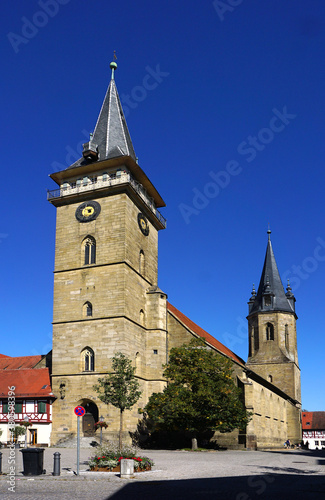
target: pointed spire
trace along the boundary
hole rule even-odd
[[[293,293],[292,292],[292,288],[291,288],[289,279],[288,278],[287,283],[286,294],[285,294],[288,300],[291,305],[292,308],[295,312],[295,304],[296,300]]]
[[[253,313],[263,311],[273,311],[277,310],[281,311],[294,312],[294,306],[288,296],[285,294],[283,286],[279,273],[274,255],[270,237],[271,233],[269,228],[267,232],[268,236],[268,240],[265,259],[259,286],[254,302],[249,313]]]
[[[95,128],[93,135],[93,142],[97,145],[100,161],[121,156],[130,156],[136,161],[136,156],[134,150],[117,90],[114,77],[117,66],[116,62],[114,61],[109,64],[112,71],[111,80],[107,90],[99,116]]]
[[[290,281],[288,278],[287,282],[287,286],[286,290],[287,292],[286,294],[287,298],[290,298],[294,296],[292,292],[292,289],[290,285]]]
[[[116,62],[112,61],[109,66],[112,71],[111,78],[98,118],[93,134],[90,134],[90,140],[83,145],[83,157],[67,168],[77,167],[92,162],[126,156],[130,157],[136,162],[136,157],[131,138],[129,133],[124,114],[115,83],[115,72],[117,68]],[[114,50],[114,59],[117,59],[116,55]]]
[[[253,306],[256,296],[256,294],[255,285],[253,284],[251,295],[251,296],[248,302],[249,309],[249,313],[250,312]]]

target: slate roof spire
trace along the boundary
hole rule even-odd
[[[111,80],[108,87],[91,140],[93,144],[97,147],[98,153],[98,160],[103,161],[103,160],[122,156],[131,156],[136,162],[136,156],[126,122],[124,114],[115,83],[115,72],[117,68],[116,62],[111,62],[110,67],[112,71]]]
[[[268,240],[265,259],[261,277],[258,289],[256,296],[252,296],[249,302],[249,314],[266,311],[281,311],[295,313],[295,308],[294,304],[295,300],[290,287],[286,294],[280,277],[275,258],[271,242],[271,232],[268,228]]]
[[[109,64],[112,71],[111,78],[101,109],[97,121],[94,132],[90,134],[90,138],[88,142],[83,145],[83,157],[66,169],[75,168],[87,164],[125,156],[130,156],[135,162],[137,160],[129,132],[121,103],[119,97],[115,82],[115,72],[118,64],[114,61]]]

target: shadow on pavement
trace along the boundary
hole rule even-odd
[[[215,500],[286,500],[290,498],[297,500],[318,500],[325,498],[325,476],[286,474],[269,474],[258,476],[247,476],[185,480],[131,482],[105,500],[127,500],[131,499],[152,500],[198,500],[202,499]]]

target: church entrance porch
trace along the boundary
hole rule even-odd
[[[93,402],[89,400],[80,400],[82,401],[78,404],[85,409],[85,414],[82,418],[82,428],[83,436],[86,437],[94,436],[96,431],[95,427],[95,423],[98,422],[98,414],[99,414],[97,405]]]

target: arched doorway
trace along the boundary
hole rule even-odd
[[[96,404],[90,400],[83,400],[78,404],[85,409],[85,414],[82,418],[82,431],[84,436],[95,436],[95,423],[98,422],[98,408]]]

